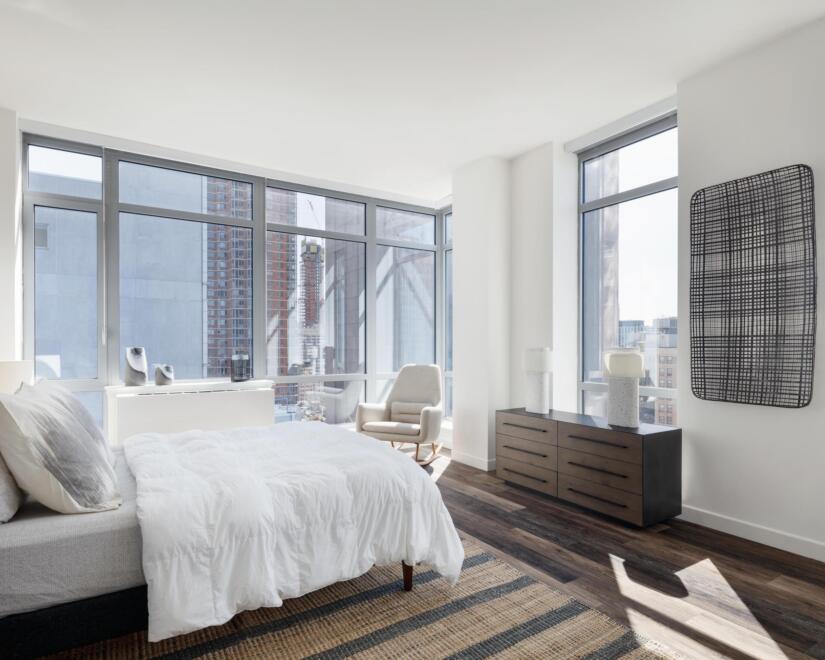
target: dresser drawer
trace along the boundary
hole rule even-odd
[[[509,436],[555,445],[556,441],[557,423],[553,421],[525,415],[499,412],[496,415],[496,433]]]
[[[594,454],[589,454],[560,447],[558,453],[558,471],[571,476],[640,495],[643,494],[642,468],[640,464],[619,461]]]
[[[634,463],[642,465],[643,441],[641,437],[626,433],[559,422],[558,437],[559,447],[596,455],[611,459]]]
[[[496,463],[496,475],[500,478],[513,483],[554,496],[557,494],[557,472],[500,456]]]
[[[538,467],[555,470],[557,465],[556,446],[541,442],[503,435],[496,435],[496,449],[497,457],[502,457],[521,462],[525,462]]]
[[[643,522],[642,496],[563,474],[558,474],[558,494],[560,498],[623,520],[641,526]]]

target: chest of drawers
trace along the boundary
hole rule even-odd
[[[508,482],[542,492],[639,526],[651,525],[681,514],[681,429],[645,424],[636,429],[612,428],[601,418],[556,411],[546,415],[528,413],[523,409],[499,410],[496,415],[496,475]]]

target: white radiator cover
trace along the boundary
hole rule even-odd
[[[274,424],[274,397],[272,380],[251,380],[237,383],[226,381],[204,381],[180,383],[164,386],[148,385],[135,387],[111,386],[105,388],[106,401],[104,412],[104,424],[109,442],[113,445],[120,445],[125,438],[138,433],[149,432],[172,433],[196,429],[203,430],[217,430],[245,426],[263,426]]]

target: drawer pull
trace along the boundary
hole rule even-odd
[[[501,423],[505,426],[510,426],[527,430],[535,431],[545,433],[548,431],[545,429],[537,428],[519,424],[507,422]]]
[[[573,435],[567,436],[572,439],[590,442],[593,443],[605,445],[616,448],[621,449],[626,449],[630,448],[626,445],[620,445],[607,441],[589,438]]]
[[[570,465],[582,468],[601,473],[611,476],[622,478],[628,478],[626,475],[608,470],[587,465],[572,461],[567,461],[569,465]]]
[[[535,477],[531,475],[505,467],[503,469],[508,472],[537,481],[541,483],[547,483],[547,480]]]
[[[614,506],[622,508],[627,508],[627,505],[615,502],[611,500],[597,496],[572,488],[568,487],[568,491]]]
[[[509,445],[503,445],[503,447],[512,450],[521,452],[535,456],[543,458],[547,458],[548,455],[537,452],[516,447]]]

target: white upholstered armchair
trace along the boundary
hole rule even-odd
[[[356,415],[356,430],[377,439],[387,441],[393,444],[415,443],[415,460],[422,465],[428,465],[437,455],[440,449],[439,438],[442,415],[442,383],[440,366],[435,365],[409,365],[402,367],[384,404],[359,404]],[[421,444],[431,444],[431,454],[423,459],[418,459]]]

